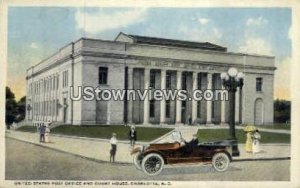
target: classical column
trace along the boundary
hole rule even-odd
[[[237,88],[236,94],[235,97],[235,122],[239,123],[237,122],[239,122],[240,112],[240,88]]]
[[[192,101],[192,123],[196,123],[195,122],[197,118],[197,104],[198,100],[197,102],[194,98]],[[198,89],[198,74],[197,72],[193,72],[192,79],[192,91],[194,91]]]
[[[166,102],[164,97],[163,97],[160,103],[160,123],[163,124],[165,123],[166,107]],[[162,68],[161,73],[161,91],[164,91],[166,88],[166,70],[163,70]]]
[[[224,124],[225,122],[226,108],[226,102],[224,98],[221,102],[221,123]],[[225,88],[222,84],[222,90],[226,89]]]
[[[129,100],[127,102],[127,122],[131,124],[132,123],[132,119],[133,101],[130,97]],[[127,89],[129,90],[133,89],[133,68],[128,67],[128,72],[127,70],[128,78]],[[127,96],[128,98],[128,94],[127,92]]]
[[[149,99],[149,95],[147,94],[144,101],[144,124],[148,124],[149,122],[149,102],[150,104]],[[146,68],[144,70],[144,89],[147,90],[149,89],[150,75],[150,69]]]
[[[212,108],[212,102],[213,101],[209,100],[207,102],[207,113],[206,124],[211,124]],[[207,73],[207,90],[212,90],[212,73]]]
[[[182,106],[182,101],[178,100],[176,100],[176,124],[180,124],[182,123],[181,120],[182,116],[181,118]],[[176,89],[179,90],[181,89],[182,85],[182,71],[177,71],[177,75],[176,79],[177,81],[177,85]]]

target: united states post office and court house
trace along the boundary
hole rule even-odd
[[[188,94],[197,89],[205,90],[209,89],[214,90],[223,88],[220,73],[227,72],[230,67],[234,67],[244,74],[244,87],[236,92],[235,107],[235,119],[236,123],[269,124],[273,123],[273,87],[275,67],[275,58],[270,56],[244,54],[228,52],[227,48],[207,42],[194,42],[123,34],[122,32],[112,41],[82,38],[63,47],[53,55],[27,70],[26,121],[50,121],[64,124],[83,125],[108,124],[114,125],[127,123],[132,124],[162,125],[167,124],[221,124],[229,122],[229,101],[214,100],[210,101],[203,100],[199,101],[191,100],[182,101],[178,100],[155,100],[148,98],[144,100],[111,100],[107,101],[99,100],[71,100],[69,87],[73,86],[75,94],[78,87],[90,86],[94,88],[107,89],[119,89],[123,90],[130,89],[160,89],[164,90],[185,89]]]

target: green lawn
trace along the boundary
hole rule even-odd
[[[199,129],[197,135],[200,141],[200,142],[213,141],[225,139],[229,138],[229,130],[227,129]],[[261,143],[290,143],[290,134],[272,133],[260,131],[261,137]],[[238,140],[239,143],[245,143],[246,139],[246,136],[243,130],[238,130],[237,128],[236,132],[236,136]]]
[[[23,126],[17,129],[18,131],[31,132],[32,133],[37,132],[37,127],[31,126]]]
[[[109,126],[105,125],[101,126],[100,125],[94,126],[81,126],[61,125],[63,126],[56,127],[52,129],[51,128],[51,133],[58,134],[69,135],[85,137],[96,138],[104,138],[106,139],[111,138],[113,132],[117,134],[117,139],[122,140],[128,140],[128,135],[130,128],[131,127],[126,127],[122,125],[111,125]],[[151,141],[163,135],[172,130],[173,129],[165,128],[158,128],[140,127],[136,127],[137,133],[137,140],[140,141]],[[25,126],[18,129],[19,131],[32,132],[36,132],[36,128],[31,126]]]
[[[64,125],[51,129],[51,133],[78,136],[96,138],[110,138],[112,133],[115,132],[119,140],[128,140],[128,133],[130,128],[122,125],[100,126],[76,126]],[[198,134],[197,132],[200,142],[214,141],[229,138],[229,129],[199,129]],[[138,141],[151,141],[163,135],[173,129],[165,128],[137,127],[137,131]],[[261,143],[290,143],[290,134],[271,133],[267,132],[260,131],[261,137]],[[246,137],[244,130],[236,129],[236,135],[238,139],[239,143],[245,143]],[[18,129],[20,131],[31,132],[35,132],[37,131],[36,127],[30,126],[25,126]]]
[[[289,124],[275,124],[271,125],[261,125],[256,127],[260,128],[273,129],[277,129],[290,130],[291,129],[291,125]]]

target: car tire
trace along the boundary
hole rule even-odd
[[[145,156],[142,161],[142,169],[144,173],[150,176],[154,176],[160,174],[163,169],[164,165],[164,160],[161,155],[160,155],[156,153],[152,153]]]
[[[214,154],[214,155],[212,159],[212,163],[213,167],[216,171],[221,172],[226,171],[229,165],[230,161],[230,160],[229,156],[225,153],[218,153]]]
[[[142,170],[142,165],[141,167],[142,163],[142,159],[139,159],[141,154],[139,151],[135,156],[134,154],[133,162],[136,168],[136,169],[141,170]]]

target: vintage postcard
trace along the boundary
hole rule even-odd
[[[298,103],[299,51],[299,3],[295,1],[278,2],[248,1],[215,1],[213,5],[207,1],[197,2],[164,1],[90,2],[86,1],[54,3],[3,1],[1,12],[1,31],[3,63],[1,61],[1,113],[1,164],[2,170],[0,187],[174,187],[300,187],[299,148]]]

